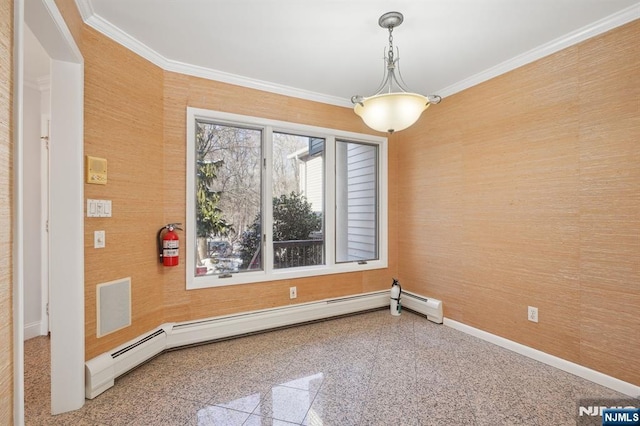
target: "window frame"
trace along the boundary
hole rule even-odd
[[[185,237],[181,249],[184,257],[187,290],[282,280],[388,268],[388,153],[386,137],[350,132],[289,122],[190,107],[187,107],[186,120],[186,211]],[[263,269],[258,271],[247,271],[231,274],[231,277],[222,278],[218,275],[195,276],[195,228],[196,224],[195,203],[196,180],[195,175],[195,140],[197,120],[213,122],[217,124],[251,128],[262,130],[262,151],[263,157],[261,198],[263,222],[262,230],[271,230],[273,226],[272,207],[272,133],[277,132],[294,134],[325,139],[324,188],[325,264],[278,269],[273,268],[273,241],[271,232],[263,233]],[[336,140],[370,144],[378,146],[378,221],[377,228],[379,249],[378,259],[361,262],[336,262],[336,203],[335,152]]]

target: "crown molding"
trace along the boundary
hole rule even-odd
[[[140,56],[146,59],[161,68],[166,69],[168,64],[168,60],[144,44],[104,19],[97,15],[93,14],[85,19],[85,23],[99,32]],[[87,0],[76,0],[79,1],[89,1]]]
[[[80,13],[82,18],[85,22],[92,16],[94,16],[94,11],[92,6],[90,2],[90,0],[75,0],[76,5]]]
[[[324,94],[250,78],[217,70],[192,65],[168,59],[102,18],[95,14],[89,0],[75,0],[79,10],[86,24],[164,70],[269,92],[343,107],[352,107],[350,100]],[[571,46],[640,18],[640,4],[636,4],[533,49],[435,92],[443,98],[457,93]]]
[[[333,105],[351,108],[353,105],[350,100],[338,97],[278,84],[261,80],[248,78],[238,75],[175,61],[165,59],[163,69],[174,72],[226,83],[259,90],[292,97]]]
[[[640,4],[636,4],[600,20],[565,35],[501,63],[495,66],[460,81],[452,85],[435,92],[439,94],[442,98],[452,95],[525,65],[613,29],[640,18]]]
[[[86,24],[164,70],[226,83],[293,97],[334,105],[346,107],[352,107],[352,103],[348,100],[342,98],[273,83],[224,72],[168,59],[146,45],[97,15],[93,14],[85,19]],[[75,0],[79,2],[85,3],[89,0]]]

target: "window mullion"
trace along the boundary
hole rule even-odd
[[[378,220],[379,244],[379,258],[384,260],[386,264],[388,257],[388,148],[387,144],[379,144],[378,151],[378,169],[379,175],[377,192],[378,194],[378,202],[377,206]]]
[[[326,139],[325,150],[325,184],[324,188],[325,204],[325,248],[326,262],[327,266],[331,266],[335,265],[335,216],[336,210],[335,187],[336,183],[335,176],[335,137],[329,135]]]
[[[263,236],[264,269],[266,274],[270,275],[274,269],[273,260],[273,215],[273,127],[267,125],[264,129],[263,140],[263,163],[262,172],[263,180],[262,195],[263,223],[262,230],[264,237]]]

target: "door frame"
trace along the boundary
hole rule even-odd
[[[51,405],[52,415],[82,408],[84,401],[84,257],[83,129],[84,65],[82,56],[54,0],[14,0],[14,50],[16,54],[14,62],[14,138],[14,169],[15,183],[14,202],[15,220],[13,224],[14,240],[14,319],[14,421],[19,425],[24,423],[24,308],[23,253],[24,243],[22,214],[24,210],[23,189],[23,108],[24,27],[27,23],[51,59],[51,77],[49,201],[49,303],[51,338]]]
[[[40,221],[41,237],[41,248],[40,252],[41,272],[41,317],[40,335],[48,335],[50,331],[48,303],[49,305],[49,237],[48,233],[49,211],[49,152],[50,124],[50,113],[41,113],[41,125],[40,164],[41,178],[40,182],[41,200],[41,217]],[[43,91],[40,91],[41,101]]]

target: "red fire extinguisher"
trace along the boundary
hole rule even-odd
[[[179,227],[180,223],[171,223],[166,225],[159,230],[157,235],[158,241],[159,261],[165,266],[177,266],[179,263],[179,237],[175,230],[183,230]]]

